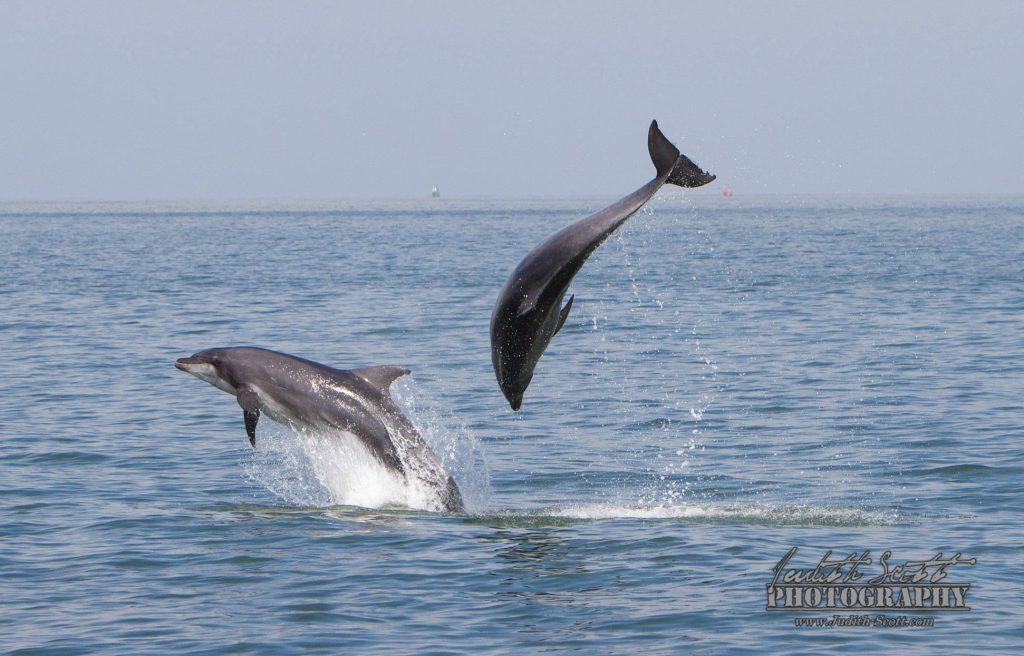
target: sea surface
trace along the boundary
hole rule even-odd
[[[572,314],[543,357],[519,414],[508,409],[491,370],[488,329],[491,309],[508,274],[536,242],[612,199],[416,201],[384,203],[0,205],[0,651],[19,654],[441,654],[552,653],[619,654],[1022,653],[1024,639],[1024,198],[719,197],[664,190],[594,254],[574,280]],[[174,368],[173,360],[212,346],[258,345],[342,368],[398,363],[414,371],[391,390],[462,487],[469,513],[442,515],[387,498],[377,508],[353,505],[351,490],[374,488],[332,451],[330,436],[299,435],[263,419],[252,450],[235,399]],[[873,576],[885,550],[894,562],[960,554],[977,562],[948,569],[948,581],[969,582],[968,611],[886,612],[887,617],[934,618],[931,627],[797,627],[796,617],[831,617],[831,612],[767,611],[765,594],[777,562],[796,546],[792,565],[811,569],[824,554],[871,553]]]

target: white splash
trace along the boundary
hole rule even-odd
[[[257,447],[242,460],[243,470],[248,478],[289,503],[302,506],[327,507],[340,505],[379,508],[396,507],[428,511],[442,511],[437,488],[427,482],[439,474],[426,458],[417,458],[414,447],[396,442],[396,447],[407,469],[405,476],[386,469],[353,434],[340,431],[293,430],[270,421],[261,422]],[[461,490],[467,509],[482,508],[489,495],[489,476],[479,443],[462,427],[452,427],[452,417],[437,409],[434,404],[419,402],[413,383],[405,377],[392,386],[392,394],[446,470],[454,477]]]
[[[305,506],[351,505],[372,508],[397,506],[434,511],[433,500],[417,493],[417,486],[408,482],[404,476],[387,470],[353,434],[342,432],[295,431],[266,421],[266,429],[263,424],[257,447],[243,462],[243,468],[248,477],[289,503]]]

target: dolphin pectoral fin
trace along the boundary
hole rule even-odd
[[[380,390],[386,392],[392,383],[398,378],[411,373],[409,369],[393,365],[383,365],[356,369],[352,369],[351,373],[355,374]]]
[[[528,296],[524,297],[517,310],[517,317],[521,318],[536,310],[537,296]]]
[[[243,410],[244,421],[246,430],[251,446],[255,448],[256,435],[255,430],[260,417],[259,401],[255,391],[248,387],[242,387],[237,390],[236,397],[239,404]]]
[[[561,329],[565,322],[569,314],[574,299],[574,295],[569,297],[569,299],[562,309],[560,313],[559,321],[555,330],[553,334],[557,334]]]
[[[655,119],[651,124],[649,130],[649,153],[657,171],[657,177],[665,177],[665,182],[679,186],[691,188],[703,186],[716,179],[715,176],[703,170],[691,160],[680,152],[661,132]]]
[[[255,431],[260,415],[260,411],[258,410],[250,411],[244,410],[243,413],[246,430],[251,446],[255,449],[256,436]]]

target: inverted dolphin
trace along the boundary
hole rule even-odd
[[[235,396],[242,409],[246,432],[253,447],[256,443],[256,428],[262,412],[275,422],[292,427],[346,431],[354,435],[385,468],[406,477],[414,471],[419,480],[435,489],[444,512],[464,512],[460,489],[389,394],[390,385],[396,379],[411,372],[406,368],[388,365],[349,370],[340,370],[290,355],[260,348],[229,347],[208,349],[176,361],[175,366]]]
[[[649,153],[656,168],[656,177],[634,192],[595,214],[572,224],[551,235],[527,254],[510,276],[501,291],[492,314],[490,330],[492,361],[498,384],[513,410],[520,409],[523,395],[532,379],[538,361],[550,341],[563,325],[572,306],[573,296],[562,307],[562,300],[573,278],[593,251],[642,206],[666,183],[687,187],[698,187],[710,183],[716,177],[704,171],[684,155],[660,133],[656,120],[651,122],[648,138]]]

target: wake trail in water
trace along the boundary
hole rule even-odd
[[[839,506],[743,504],[717,504],[679,503],[645,507],[611,504],[585,504],[556,507],[527,512],[509,510],[486,516],[505,521],[542,524],[564,520],[592,521],[622,519],[667,520],[686,520],[694,523],[820,526],[888,526],[898,524],[902,519],[898,512]]]

